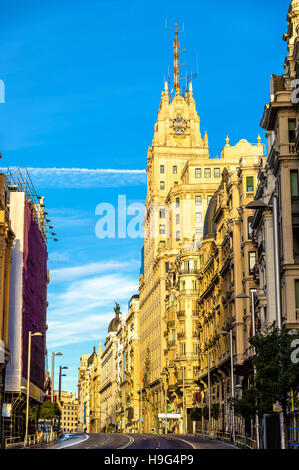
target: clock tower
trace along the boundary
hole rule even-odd
[[[198,248],[203,238],[204,218],[212,196],[219,186],[223,169],[234,170],[239,166],[240,152],[252,151],[251,145],[246,140],[236,149],[230,146],[228,137],[220,158],[210,158],[207,132],[202,136],[200,128],[200,120],[193,95],[192,81],[184,93],[180,89],[179,83],[178,56],[179,51],[178,32],[176,27],[174,46],[174,77],[173,88],[170,92],[167,82],[164,84],[152,144],[147,153],[147,194],[144,226],[145,232],[144,255],[144,274],[140,278],[140,396],[143,396],[142,413],[143,419],[143,432],[150,432],[151,428],[157,424],[159,414],[165,411],[165,380],[168,391],[174,384],[182,367],[186,367],[185,376],[186,382],[192,383],[192,372],[195,364],[191,361],[200,339],[194,337],[194,315],[198,293]],[[177,262],[181,260],[188,275],[180,280],[179,276],[172,278],[174,286],[182,285],[179,295],[169,292],[169,274]],[[167,400],[178,408],[182,405],[174,387]],[[177,331],[178,324],[182,330]],[[195,363],[198,365],[198,355]]]

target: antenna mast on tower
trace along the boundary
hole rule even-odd
[[[186,49],[180,49],[180,45],[178,37],[178,33],[184,32],[184,22],[182,30],[178,30],[178,24],[177,20],[173,27],[168,27],[167,23],[167,19],[165,19],[165,23],[166,29],[175,29],[175,38],[173,43],[174,55],[174,78],[173,87],[170,96],[171,98],[173,91],[177,94],[179,94],[181,90],[180,87],[180,80],[186,80],[186,90],[187,92],[190,82],[198,76],[198,55],[197,58],[197,72],[185,75],[185,76],[180,78],[179,73],[179,69],[180,65],[182,66],[187,64],[179,64],[179,58],[180,54],[186,52]],[[168,71],[168,87],[170,90],[170,83],[169,68]]]

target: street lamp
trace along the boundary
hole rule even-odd
[[[164,375],[165,377],[165,384],[164,388],[165,396],[164,394],[165,400],[165,434],[169,433],[168,432],[167,413],[167,370],[166,368],[161,371],[161,375]]]
[[[55,356],[60,356],[64,354],[60,352],[57,353],[53,352],[52,353],[52,374],[51,372],[52,378],[51,376],[52,380],[51,397],[51,402],[55,401],[54,400],[54,368]]]
[[[211,430],[211,404],[210,381],[210,355],[209,351],[206,353],[202,352],[198,354],[201,355],[202,355],[207,357],[207,361],[208,377],[208,400],[209,418],[209,433]]]
[[[277,194],[273,194],[273,205],[267,204],[261,199],[255,200],[249,203],[246,207],[247,209],[262,210],[272,210],[273,218],[273,225],[274,247],[274,263],[275,275],[276,297],[276,312],[277,328],[282,330],[282,322],[281,303],[280,280],[280,265],[279,242],[278,217],[278,198]]]
[[[62,374],[62,370],[67,369],[69,368],[66,366],[60,366],[59,373],[59,401],[61,404],[61,377],[66,376],[66,374]]]
[[[232,326],[229,331],[221,331],[220,333],[223,335],[228,335],[229,333],[230,339],[230,349],[231,367],[231,393],[232,403],[234,400],[235,395],[234,392],[234,373],[233,354],[233,333]],[[234,406],[232,406],[232,426],[233,442],[235,442],[235,431],[234,412]]]
[[[31,338],[35,336],[42,336],[42,333],[38,332],[33,333],[29,330],[28,341],[28,353],[27,362],[28,360],[27,367],[27,387],[26,408],[26,425],[25,430],[24,447],[26,447],[28,439],[28,433],[29,413],[29,409],[30,389],[30,378],[31,358]]]
[[[255,292],[253,289],[251,292],[251,296],[247,296],[246,294],[242,293],[237,295],[235,299],[251,299],[251,303],[252,331],[253,338],[256,334],[256,330],[255,311],[254,298]],[[258,414],[257,412],[255,416],[256,430],[256,435],[257,449],[260,449],[260,442],[259,423],[259,419]],[[257,366],[253,365],[253,369],[254,377],[256,374],[256,367]],[[255,346],[253,349],[253,353],[255,356]]]

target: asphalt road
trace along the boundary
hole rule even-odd
[[[129,449],[127,450],[140,449],[156,450],[171,449],[177,450],[184,449],[232,449],[232,446],[216,441],[200,440],[191,435],[183,436],[171,435],[165,436],[149,434],[145,434],[141,435],[137,434],[124,434],[114,433],[112,434],[91,434],[79,435],[65,441],[50,446],[49,449],[111,449]]]

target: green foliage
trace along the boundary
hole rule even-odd
[[[40,407],[40,413],[39,417],[42,419],[53,419],[61,414],[60,410],[56,402],[45,401]]]
[[[291,344],[294,339],[299,339],[299,332],[290,334],[287,330],[281,330],[275,329],[265,335],[259,334],[251,338],[250,343],[256,348],[256,355],[254,362],[256,368],[255,385],[255,393],[258,405],[259,414],[261,414],[273,411],[273,403],[279,400],[282,406],[284,414],[290,414],[292,406],[290,391],[292,390],[295,397],[299,392],[299,365],[292,362],[291,357],[293,350]]]
[[[256,414],[256,389],[253,387],[249,389],[244,391],[243,394],[242,398],[238,400],[236,399],[232,402],[231,400],[231,403],[234,408],[235,414],[244,418],[254,419],[254,418]]]
[[[236,414],[245,418],[254,418],[257,411],[260,417],[264,414],[273,412],[273,404],[278,401],[281,403],[284,415],[289,416],[292,410],[292,404],[290,392],[292,389],[294,398],[299,394],[299,365],[292,362],[291,357],[293,350],[291,346],[293,340],[299,339],[299,333],[291,333],[286,330],[273,329],[273,330],[264,335],[258,334],[254,337],[250,338],[251,345],[255,347],[256,355],[253,360],[256,370],[254,386],[243,392],[242,398],[234,401],[233,405]]]
[[[190,416],[193,421],[200,421],[202,418],[202,408],[193,408],[192,410],[191,408]]]
[[[213,405],[212,403],[211,410],[211,414],[212,418],[216,419],[214,420],[218,420],[218,419],[220,415],[220,407],[219,403],[214,403]]]
[[[203,409],[203,416],[205,420],[208,420],[209,418],[209,410],[208,406],[205,406]]]

